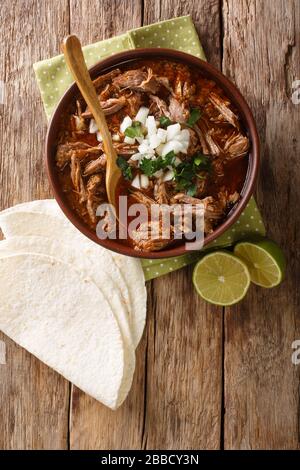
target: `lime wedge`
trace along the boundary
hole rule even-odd
[[[246,294],[250,284],[250,276],[246,264],[238,258],[232,254],[224,251],[216,251],[204,256],[195,266],[193,274],[193,283],[199,295],[208,302],[218,305],[225,306],[233,305],[243,299]]]
[[[268,239],[257,242],[241,242],[236,245],[234,249],[234,254],[242,259],[248,267],[251,279],[252,282],[260,286],[268,288],[275,287],[284,279],[285,267],[286,264],[284,254],[278,245]]]

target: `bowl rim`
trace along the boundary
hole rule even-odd
[[[248,169],[242,192],[242,196],[240,200],[222,223],[210,234],[205,237],[203,248],[219,237],[233,225],[242,213],[253,193],[258,174],[260,155],[260,147],[258,134],[254,118],[249,106],[239,90],[223,73],[207,62],[195,56],[177,50],[164,48],[139,48],[116,53],[98,62],[88,70],[93,78],[100,74],[130,61],[154,58],[171,59],[198,68],[205,75],[209,75],[211,79],[221,86],[237,108],[242,119],[251,141],[251,150],[249,154]],[[56,200],[63,212],[72,224],[82,233],[90,239],[103,247],[124,255],[138,258],[159,259],[178,256],[194,252],[186,249],[184,243],[160,251],[150,252],[138,251],[122,242],[110,239],[100,240],[94,231],[87,226],[70,206],[57,178],[57,170],[55,166],[54,151],[56,144],[57,130],[61,115],[78,90],[77,84],[73,82],[64,93],[60,99],[53,113],[48,126],[45,145],[45,158],[48,178]]]

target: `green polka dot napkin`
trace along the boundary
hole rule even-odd
[[[116,37],[89,45],[83,48],[85,60],[89,68],[100,60],[106,57],[121,51],[141,47],[165,47],[180,50],[194,55],[205,60],[205,55],[193,23],[189,15],[138,28]],[[66,66],[64,56],[60,55],[56,57],[38,62],[33,66],[47,117],[49,119],[61,96],[73,81],[72,77]],[[254,198],[251,199],[238,221],[219,238],[205,248],[205,250],[214,248],[230,246],[236,241],[253,234],[260,235],[265,235],[265,228]],[[159,260],[142,260],[146,281],[155,278],[195,262],[201,256],[203,252],[191,252],[183,256]]]

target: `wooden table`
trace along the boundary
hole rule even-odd
[[[236,83],[251,105],[256,118],[261,139],[262,160],[257,199],[267,225],[268,232],[284,249],[288,262],[287,278],[279,288],[269,291],[252,287],[246,299],[236,307],[224,309],[212,307],[202,301],[193,291],[190,267],[149,283],[148,327],[137,351],[137,366],[133,387],[125,404],[116,412],[112,412],[80,391],[4,336],[0,338],[6,345],[7,365],[0,365],[0,447],[6,449],[174,449],[260,449],[264,448],[299,449],[299,367],[292,363],[292,342],[300,337],[299,254],[300,202],[300,106],[292,103],[292,82],[300,77],[300,0],[175,0],[81,0],[2,0],[0,13],[0,76],[5,88],[4,104],[0,104],[0,133],[1,155],[0,167],[1,209],[22,201],[52,196],[47,180],[43,160],[43,147],[47,125],[32,68],[32,63],[59,53],[61,39],[70,32],[79,34],[84,44],[109,37],[135,27],[188,13],[192,15],[209,60]]]

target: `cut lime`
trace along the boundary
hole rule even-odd
[[[234,249],[234,254],[242,259],[247,264],[252,282],[263,287],[270,288],[278,285],[284,277],[285,269],[285,258],[283,252],[277,244],[269,240],[263,240],[256,242],[241,242],[236,245]]]
[[[204,256],[195,266],[193,274],[193,283],[199,295],[208,302],[218,305],[225,306],[233,305],[243,299],[246,294],[250,284],[250,276],[246,264],[238,258],[232,254],[224,251],[216,251]]]

